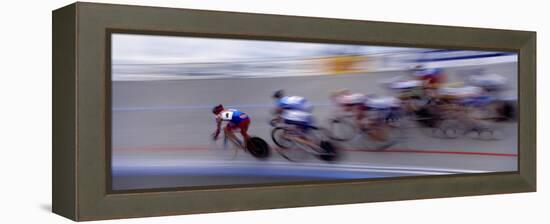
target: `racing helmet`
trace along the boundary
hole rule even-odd
[[[278,99],[282,98],[285,94],[284,95],[284,90],[277,90],[273,95],[272,97]]]
[[[220,104],[216,106],[212,109],[212,113],[214,114],[217,114],[224,110],[224,108],[222,104]]]
[[[417,65],[411,66],[409,70],[413,71],[414,72],[418,72],[422,71],[426,69],[424,65],[419,64]]]

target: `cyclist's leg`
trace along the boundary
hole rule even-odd
[[[364,123],[365,117],[365,106],[362,104],[356,104],[355,106],[354,104],[355,122],[357,126],[360,130],[365,130],[366,128],[365,121]]]
[[[313,125],[313,118],[311,117],[306,121],[300,121],[294,122],[294,124],[293,125],[297,133],[293,136],[295,141],[313,148],[317,148],[319,146],[313,142],[308,136],[310,129],[311,125]]]
[[[246,119],[239,124],[240,132],[242,136],[245,143],[250,139],[250,137],[247,132],[251,121],[250,119]]]
[[[235,124],[229,123],[225,126],[224,131],[224,133],[228,138],[231,141],[235,144],[238,145],[242,145],[242,143],[240,141],[233,132],[237,126]]]
[[[298,126],[296,127],[299,131],[295,134],[290,137],[295,141],[304,145],[315,148],[318,147],[315,143],[308,138],[306,133],[301,130],[304,127],[298,127]]]
[[[383,116],[380,111],[370,111],[370,114],[368,126],[367,133],[373,140],[380,141],[386,141],[387,137],[387,126],[386,122],[384,122]]]

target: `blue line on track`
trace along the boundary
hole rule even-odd
[[[419,59],[413,61],[415,62],[426,62],[445,61],[455,60],[474,59],[480,58],[495,57],[504,56],[515,55],[515,53],[489,53],[491,54],[472,55],[465,56],[447,57],[439,58],[435,58]]]

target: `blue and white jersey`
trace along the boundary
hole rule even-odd
[[[235,109],[228,109],[224,110],[217,115],[217,119],[218,118],[224,121],[227,121],[234,124],[238,124],[245,120],[249,119],[249,116],[243,112]]]
[[[296,110],[309,112],[312,110],[312,106],[309,103],[304,97],[296,96],[285,96],[280,99],[276,102],[276,106],[284,110]]]
[[[285,110],[281,115],[281,116],[285,122],[285,123],[290,124],[300,125],[303,126],[313,126],[313,116],[311,113],[299,110]]]

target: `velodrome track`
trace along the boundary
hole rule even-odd
[[[214,122],[210,110],[213,105],[220,103],[243,110],[252,117],[250,133],[272,143],[269,135],[271,128],[268,124],[273,103],[270,97],[276,89],[285,89],[289,94],[305,96],[315,105],[314,114],[320,126],[324,126],[333,109],[328,99],[330,91],[344,87],[356,91],[384,95],[389,93],[378,84],[382,80],[404,74],[404,72],[379,72],[367,74],[274,78],[138,81],[113,82],[112,93],[113,111],[112,115],[113,189],[131,189],[240,184],[321,180],[391,177],[400,176],[511,171],[517,170],[517,122],[499,123],[497,127],[505,137],[501,140],[485,141],[466,137],[455,139],[439,139],[427,136],[424,130],[413,128],[406,130],[406,139],[384,152],[364,151],[359,140],[339,144],[343,154],[337,162],[329,163],[312,158],[300,163],[288,162],[274,152],[269,160],[259,161],[244,152],[233,159],[213,150],[210,135],[214,129]],[[514,81],[516,63],[507,63],[484,66],[488,71],[503,75]],[[461,81],[458,70],[467,68],[447,69],[452,81]],[[516,89],[513,81],[505,95],[513,96]]]

